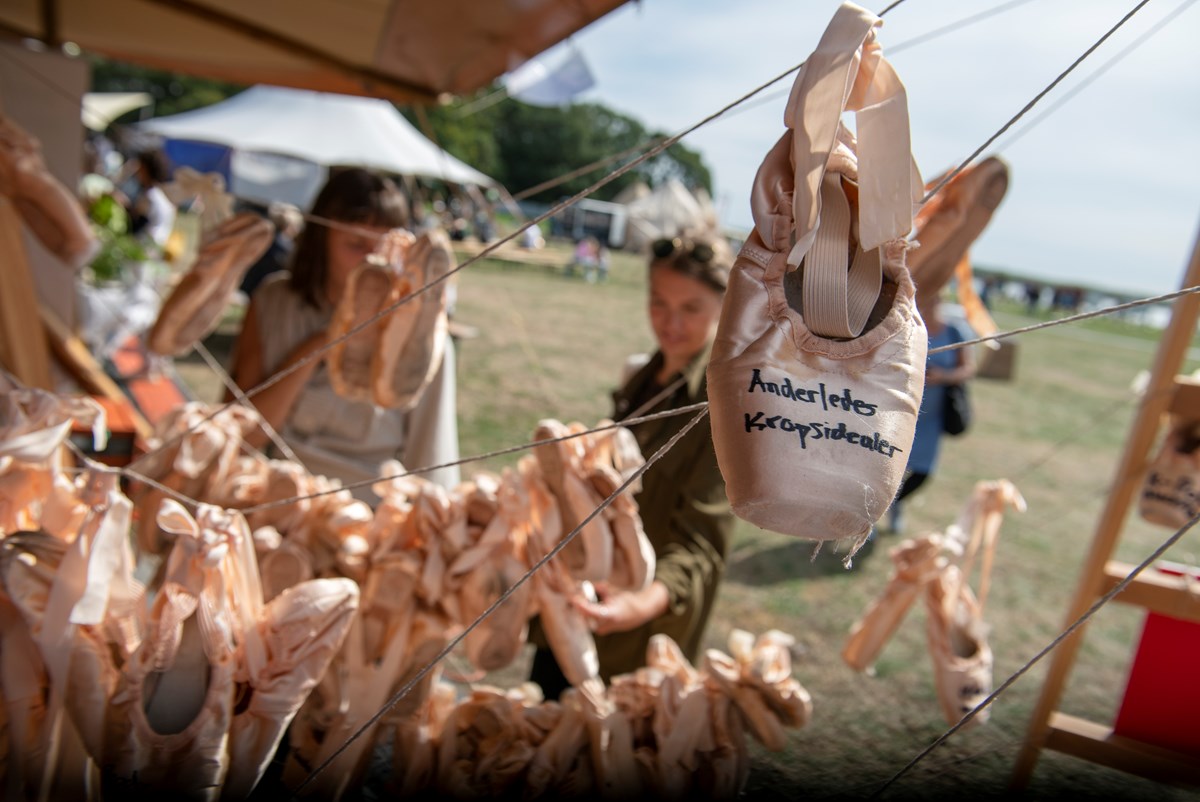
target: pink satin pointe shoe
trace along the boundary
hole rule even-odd
[[[68,267],[77,270],[89,263],[100,247],[83,210],[71,191],[48,171],[43,160],[40,143],[10,119],[0,114],[0,194],[10,199],[26,225],[42,244]]]
[[[163,304],[146,341],[149,350],[162,355],[181,356],[215,329],[224,310],[248,269],[270,246],[274,236],[274,224],[251,212],[244,212],[225,221],[207,235],[194,264],[175,286]]]
[[[908,254],[908,265],[917,289],[918,306],[923,309],[929,308],[942,288],[947,285],[972,244],[982,233],[1006,194],[1009,183],[1008,165],[998,157],[990,156],[966,168],[950,181],[916,213],[913,237],[919,246]],[[926,189],[931,190],[942,182],[942,175],[927,182]]]
[[[941,573],[948,563],[943,554],[943,542],[940,536],[935,535],[914,539],[907,539],[889,551],[894,568],[882,593],[872,601],[864,614],[852,627],[841,656],[851,668],[861,672],[870,668],[928,582]]]
[[[962,717],[980,704],[992,691],[993,655],[987,641],[987,628],[982,619],[982,611],[970,587],[963,582],[957,567],[951,566],[926,586],[927,637],[934,670],[934,682],[940,706],[947,724],[957,724]],[[972,719],[971,725],[986,723],[990,710],[985,708]]]
[[[812,540],[849,540],[855,551],[890,504],[903,477],[923,391],[927,336],[914,302],[914,287],[904,260],[914,205],[921,186],[911,155],[905,90],[875,40],[880,19],[851,3],[843,3],[796,79],[785,115],[787,131],[767,155],[756,177],[750,205],[756,225],[734,264],[707,373],[714,446],[734,514],[760,527]],[[844,110],[857,112],[857,140],[841,120]]]
[[[434,378],[442,362],[448,330],[446,281],[425,288],[433,281],[446,275],[455,262],[447,235],[439,230],[419,234],[404,252],[402,272],[394,278],[394,297],[398,301],[420,290],[419,295],[404,303],[387,317],[382,327],[372,365],[373,399],[378,406],[410,410]]]
[[[331,346],[326,357],[331,384],[339,396],[352,400],[375,404],[376,364],[382,336],[389,321],[387,317],[376,321],[360,330],[356,329],[396,303],[411,288],[402,278],[403,261],[414,239],[409,232],[396,228],[384,236],[376,250],[349,275],[341,300],[334,312],[328,335]],[[344,339],[352,331],[356,332]]]

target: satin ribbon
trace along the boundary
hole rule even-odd
[[[222,657],[211,652],[218,645],[231,653],[245,642],[248,670],[256,671],[266,664],[267,656],[262,650],[260,640],[246,637],[247,630],[257,625],[262,613],[262,592],[252,538],[242,514],[206,504],[198,505],[195,518],[180,504],[172,499],[164,499],[155,520],[162,529],[179,537],[169,559],[165,588],[170,585],[177,597],[169,602],[177,611],[164,617],[171,632],[165,633],[162,649],[154,661],[161,666],[168,666],[173,662],[183,621],[198,607],[200,625],[205,635],[205,650],[211,660]]]
[[[839,8],[817,47],[796,78],[785,112],[785,124],[793,130],[791,153],[795,179],[793,211],[797,237],[787,262],[798,266],[813,243],[821,208],[820,187],[830,156],[840,139],[853,142],[840,117],[845,110],[856,112],[859,195],[859,242],[866,251],[910,232],[915,202],[921,197],[922,184],[912,156],[905,89],[876,41],[875,29],[882,21],[870,12],[847,1]],[[760,232],[766,242],[771,232]]]

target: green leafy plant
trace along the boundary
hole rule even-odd
[[[90,264],[90,270],[93,281],[98,283],[121,280],[127,264],[146,260],[147,256],[142,244],[128,232],[129,224],[128,212],[112,195],[102,195],[94,201],[88,211],[93,230],[101,246],[97,255]]]

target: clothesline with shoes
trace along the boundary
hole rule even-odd
[[[1166,295],[1140,301],[1129,304],[1124,304],[1105,310],[1099,310],[1099,311],[1079,316],[1075,316],[1057,321],[1052,321],[1023,328],[1004,333],[994,335],[969,342],[957,344],[957,347],[965,347],[974,344],[978,342],[982,342],[993,339],[1000,339],[1003,337],[1011,336],[1020,333],[1037,330],[1043,328],[1047,328],[1054,325],[1062,325],[1076,321],[1088,317],[1093,317],[1099,314],[1106,314],[1135,306],[1139,306],[1148,303],[1153,303],[1178,297],[1181,297],[1186,294],[1200,290],[1200,287],[1193,287],[1185,290],[1181,290],[1175,293],[1170,293]],[[598,507],[594,510],[587,520],[582,523],[565,538],[560,543],[555,549],[544,557],[541,561],[531,568],[525,578],[526,579],[534,573],[542,565],[552,557],[574,537],[578,535],[579,532],[587,522],[591,520],[610,504],[611,504],[613,499],[620,494],[620,492],[626,488],[633,477],[613,493]],[[389,700],[389,704],[383,709],[381,709],[374,720],[377,720],[379,716],[381,716],[397,702],[414,687],[416,683],[436,665],[438,660],[446,654],[448,654],[451,647],[447,647],[443,654],[433,661],[412,681],[395,696],[393,700]],[[359,326],[359,327],[343,335],[343,339],[351,336],[357,331],[371,324],[400,306],[405,301],[401,301],[389,309],[381,311],[377,317],[367,321]],[[258,385],[249,392],[245,394],[245,398],[249,398],[255,393],[264,389],[272,383],[282,378],[288,371],[283,371],[282,375],[276,374]],[[1169,539],[1160,550],[1143,564],[1142,568],[1158,556],[1177,540],[1195,521],[1193,520],[1188,526],[1176,533],[1173,539]],[[1028,105],[995,136],[998,136],[1018,119],[1022,116],[1021,115],[1028,111],[1037,100],[1052,88],[1054,84],[1053,84],[1044,91]],[[982,709],[984,707],[1001,691],[1009,685],[1022,673],[1028,668],[1026,668],[1010,679],[1010,681],[1004,684],[977,708],[976,710]],[[683,433],[681,432],[674,441],[673,440],[657,452],[651,460],[647,460],[647,464],[640,470],[644,470],[649,467],[653,460],[661,457],[677,440]],[[472,626],[473,627],[483,620],[507,598],[507,594],[494,604],[479,617]],[[485,255],[491,251],[486,251],[456,267],[452,273],[464,268]],[[706,410],[700,409],[694,419],[689,423],[687,428],[690,428],[700,422],[706,413]],[[584,192],[568,201],[564,205],[568,205],[596,188],[603,185],[601,182]],[[144,481],[145,477],[140,475],[133,471],[130,471],[126,474],[137,481]],[[306,783],[318,774],[328,762],[318,767],[305,781]],[[431,282],[415,292],[409,298],[415,297],[416,295],[432,286],[436,282]],[[1077,60],[1071,69],[1075,66],[1101,43],[1099,42],[1095,45],[1086,53]],[[1118,27],[1134,13],[1146,3],[1143,2],[1127,15],[1117,27]],[[982,151],[982,148],[978,151],[958,168],[959,171],[965,166],[976,156]],[[930,192],[926,197],[926,199],[933,196],[940,188],[940,187],[945,185],[945,180],[941,185]],[[351,737],[338,751],[338,753],[352,742],[357,736],[357,734]],[[626,165],[626,167],[609,177],[610,180],[618,175],[623,171],[628,169],[633,165]],[[514,450],[531,447],[536,445],[536,443],[523,446],[514,447]],[[1137,570],[1126,579],[1126,584],[1141,568],[1140,566]],[[943,737],[949,737],[953,732],[957,731],[957,728],[953,728]],[[916,758],[910,766],[913,765],[922,758],[924,753]],[[1115,589],[1113,593],[1109,595],[1108,599],[1117,592],[1118,592],[1123,585]],[[1073,630],[1069,630],[1060,637],[1060,639],[1067,636]],[[1049,651],[1055,644],[1051,644],[1042,654]],[[1089,616],[1094,610],[1099,608],[1100,604],[1098,603],[1097,607],[1093,608],[1093,610],[1089,612]],[[226,409],[235,402],[231,402],[222,409]],[[503,240],[499,243],[497,243],[495,247],[496,247],[508,240]],[[197,426],[202,425],[203,421],[194,425],[193,429]],[[885,12],[895,6],[897,4],[894,4],[884,11]],[[518,586],[514,585],[509,592],[513,591]],[[1055,83],[1061,80],[1063,76],[1059,76]],[[952,174],[946,178],[946,182],[954,175]],[[1105,38],[1113,32],[1110,30],[1108,34],[1106,34],[1104,38]],[[530,224],[534,224],[544,217],[534,221]],[[547,213],[547,216],[557,210],[557,209]],[[331,343],[326,346],[329,347],[337,343]],[[1041,657],[1042,655],[1035,657],[1035,661]],[[520,231],[511,236],[515,236],[521,232]],[[1082,623],[1083,618],[1077,623]],[[959,727],[962,727],[962,722],[960,722]],[[466,633],[465,631],[462,636],[465,637]],[[935,742],[934,746],[941,742],[940,742]],[[643,159],[649,157],[644,155]],[[994,136],[989,142],[995,139]],[[417,472],[421,469],[417,469],[418,470],[412,472]],[[1107,601],[1107,598],[1102,600],[1103,601]],[[313,358],[317,358],[315,354]],[[361,734],[362,730],[359,731]]]
[[[686,136],[778,82],[802,67],[803,62],[752,90],[691,126],[661,142],[644,153],[591,185],[532,219],[510,234],[487,246],[481,251],[432,281],[416,289],[410,294],[382,308],[375,314],[291,365],[278,371],[245,393],[246,398],[252,398],[313,361],[322,357],[327,351],[371,326],[465,268],[486,257],[504,244],[517,238],[526,228],[535,225],[583,199],[648,159],[660,153]],[[1088,48],[996,132],[924,196],[922,202],[927,202],[968,166],[993,142],[1026,114],[1044,97],[1146,4],[1149,0],[1142,0]],[[880,16],[897,6],[893,3]],[[145,455],[134,462],[149,458]]]
[[[323,358],[328,351],[372,326],[466,268],[485,258],[505,244],[518,238],[525,229],[535,225],[562,211],[633,169],[640,164],[664,151],[669,147],[730,109],[799,69],[801,65],[797,65],[763,84],[681,132],[665,139],[638,157],[567,199],[555,205],[506,236],[499,239],[443,274],[419,287],[404,297],[381,308],[374,314],[285,368],[280,369],[244,393],[247,398],[252,398],[314,361]],[[210,414],[206,421],[236,402],[229,402]],[[136,458],[133,465],[153,457],[154,451]],[[168,447],[174,443],[166,442],[159,445],[156,450]],[[185,433],[174,437],[183,437]]]
[[[580,535],[591,521],[601,514],[623,493],[640,480],[641,476],[676,445],[686,434],[706,417],[708,411],[702,409],[677,433],[633,472],[589,514],[548,552],[538,560],[457,636],[448,642],[444,648],[403,686],[388,698],[387,702],[343,743],[325,762],[314,768],[307,778],[290,792],[297,794],[321,773],[346,749],[366,732],[383,716],[416,688],[419,683],[476,628],[500,607],[532,577]]]
[[[926,199],[933,196],[931,195],[935,193],[943,186],[946,186],[948,181],[953,178],[954,175],[960,173],[961,169],[965,167],[967,163],[972,160],[968,160],[957,169],[951,174],[947,176],[947,178],[942,181],[941,184],[936,187],[926,197]],[[1020,119],[1020,116],[1027,112],[1028,109],[1032,108],[1033,104],[1037,102],[1037,101],[1040,96],[1044,96],[1046,91],[1050,89],[1046,90],[1037,98],[1034,98],[1034,101],[1029,104],[1016,115],[1013,121],[1011,120],[1008,125],[1012,125],[1012,122],[1019,119]],[[1087,55],[1091,53],[1098,45],[1094,46],[1078,59],[1072,67],[1068,68],[1068,72],[1082,61],[1082,59],[1085,59]],[[1122,20],[1122,22],[1117,24],[1116,28],[1115,28],[1111,30],[1115,30],[1121,26],[1127,20],[1136,12],[1136,7],[1134,12],[1130,12],[1127,17]],[[692,426],[704,415],[700,414],[702,415],[697,415],[697,418],[692,421]],[[1105,34],[1105,37],[1112,34],[1110,29],[1109,34]],[[1061,80],[1063,76],[1059,76],[1061,77],[1056,80]],[[728,481],[728,475],[726,472],[726,478]],[[322,767],[318,767],[318,773]],[[720,450],[718,456],[720,461]],[[846,402],[848,406],[848,396]],[[668,443],[668,447],[670,447],[670,443]],[[1102,40],[1103,42],[1103,37]],[[1062,73],[1065,74],[1067,73]],[[1052,89],[1052,84],[1051,87]]]
[[[1122,592],[1141,574],[1159,559],[1200,521],[1200,515],[1197,515],[1167,538],[1125,576],[1115,583],[1112,588],[1097,599],[1083,614],[1040,650],[977,705],[964,715],[960,721],[950,727],[918,754],[875,792],[870,798],[877,798],[914,768],[938,747],[969,724],[1010,687]]]
[[[930,353],[955,350],[993,340],[998,340],[1017,335],[1073,323],[1138,307],[1177,299],[1200,291],[1200,287],[1193,287],[1156,296],[1024,327],[931,350]],[[379,478],[389,479],[418,474],[506,455],[533,448],[538,443],[525,443],[434,465],[408,468],[402,473],[387,475]],[[562,439],[569,439],[619,426],[635,425],[642,422],[678,415],[706,407],[707,401],[679,409],[642,417],[635,415],[620,424],[611,424],[590,429],[585,433],[571,434]],[[335,492],[332,488],[320,493],[272,501],[250,510],[254,511],[278,507]],[[131,468],[117,468],[133,481],[146,481],[145,477]],[[371,485],[381,479],[372,479],[348,484],[347,489]],[[667,387],[660,395],[664,395],[675,388],[678,384]],[[187,503],[194,505],[197,501],[176,496]],[[1116,407],[1125,405],[1129,402],[1123,401]],[[167,439],[183,437],[186,433]],[[648,409],[653,403],[644,404]],[[1092,428],[1093,422],[1084,431]],[[208,418],[215,417],[215,412]]]
[[[1036,324],[931,350],[930,353],[955,350],[990,341],[1069,324],[1138,307],[1177,299],[1200,291],[1198,286],[1072,316]],[[532,442],[512,446],[435,465],[408,468],[402,473],[380,477],[386,479],[429,472],[442,468],[459,466],[474,462],[515,453],[535,447],[537,443]],[[570,439],[620,426],[635,425],[642,422],[678,415],[706,407],[709,402],[701,402],[683,408],[641,417],[634,416],[619,424],[610,424],[590,429],[584,433],[573,433],[562,439]],[[272,501],[255,509],[267,509],[301,501],[337,491],[327,490],[320,493]],[[106,470],[115,470],[135,482],[146,482],[147,478],[132,466],[113,468],[104,465]],[[170,444],[176,443],[192,430],[169,436],[155,453]],[[199,425],[212,419],[231,404],[207,414]],[[373,479],[349,484],[347,488],[366,486],[380,480]],[[178,499],[193,506],[198,500],[177,496]]]
[[[1073,323],[1138,307],[1177,299],[1200,291],[1198,286],[1135,301],[1056,320],[1045,322],[935,349],[930,349],[930,353],[956,350],[989,341]],[[387,479],[428,472],[515,453],[535,447],[539,442],[529,442],[459,459],[454,461],[428,466],[406,469],[403,473],[381,477]],[[705,401],[678,409],[641,417],[634,416],[618,424],[610,424],[590,429],[586,433],[572,434],[562,439],[568,439],[606,430],[616,426],[630,426],[647,421],[684,414],[707,407],[709,402]],[[263,509],[297,502],[314,496],[301,496],[293,498],[273,501],[263,505]],[[1094,419],[1090,419],[1087,425],[1064,441],[1069,442],[1098,425]],[[367,486],[379,480],[373,479],[344,485],[348,488]],[[1128,405],[1129,401],[1124,400],[1112,406],[1117,409]]]
[[[228,403],[243,403],[312,360],[320,358],[325,351],[335,346],[373,324],[449,276],[485,257],[497,248],[520,235],[525,228],[534,225],[593,192],[638,164],[655,155],[697,129],[747,100],[800,68],[801,64],[779,75],[692,126],[661,142],[651,150],[525,225],[457,266],[446,275],[424,286],[351,329],[338,338],[302,360],[266,379],[257,386]],[[959,173],[993,141],[1026,113],[1045,95],[1145,4],[1145,0],[1132,10],[1090,47],[995,134],[926,195],[926,202]],[[351,229],[356,227],[307,214],[311,222]],[[980,342],[999,339],[1024,330],[1009,333],[997,334],[971,342]],[[1141,303],[1135,302],[1128,307],[1119,307],[1113,310],[1154,302],[1163,299],[1149,299]],[[152,452],[138,458],[132,467],[136,467],[141,460],[151,458]],[[899,4],[894,3],[882,12],[881,17]],[[160,444],[159,448],[170,447],[170,441]],[[930,353],[936,353],[946,349],[933,349]],[[958,24],[966,24],[974,20],[964,20]],[[1034,330],[1042,326],[1035,326],[1026,330]],[[287,448],[281,448],[282,453],[287,454]],[[279,437],[271,437],[275,442]],[[1092,315],[1105,313],[1097,312]]]

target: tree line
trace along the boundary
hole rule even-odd
[[[487,105],[480,103],[472,108],[472,98],[463,98],[449,104],[423,108],[424,121],[417,109],[398,107],[406,118],[451,154],[501,182],[515,194],[615,154],[639,148],[621,161],[596,168],[558,186],[530,195],[530,200],[548,203],[586,188],[645,149],[637,147],[667,134],[648,128],[636,119],[598,103],[578,103],[560,107],[538,107],[510,98]],[[144,91],[154,98],[154,116],[164,116],[211,105],[244,90],[244,86],[137,66],[92,56],[92,91]],[[673,176],[690,188],[712,191],[711,174],[700,153],[677,143],[595,192],[596,199],[609,199],[634,182],[641,181],[654,186]],[[486,97],[502,88],[496,84],[478,92],[476,97]]]

